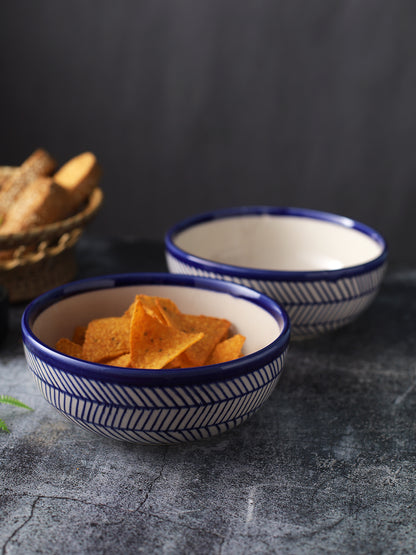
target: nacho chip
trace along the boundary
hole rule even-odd
[[[204,335],[202,339],[187,349],[186,354],[189,360],[191,366],[199,366],[204,364],[216,345],[226,337],[229,331],[231,324],[228,320],[208,316],[184,314],[179,311],[174,303],[161,302],[158,300],[159,307],[169,325],[173,326],[182,331],[188,333],[198,333],[202,332]]]
[[[163,367],[165,369],[174,369],[189,368],[194,366],[194,365],[189,359],[186,355],[186,350]]]
[[[93,320],[88,324],[82,349],[82,355],[84,359],[93,362],[104,362],[129,352],[130,347],[129,343],[130,327],[130,320],[122,317],[110,317]]]
[[[236,359],[242,356],[242,349],[245,339],[245,337],[240,334],[237,334],[217,344],[213,352],[209,358],[207,364],[214,364],[221,363]]]
[[[116,358],[105,361],[104,364],[114,366],[122,367],[127,368],[131,367],[131,362],[130,353],[126,353],[117,357]]]
[[[81,345],[84,343],[87,326],[77,326],[74,330],[73,336],[72,337],[72,341],[77,344]]]
[[[162,323],[165,323],[165,319],[162,314],[157,303],[158,297],[151,296],[143,294],[138,294],[140,295],[136,295],[135,300],[129,307],[123,315],[131,319],[133,315],[134,310],[136,301],[140,300],[144,308],[148,314],[157,319]]]
[[[178,320],[176,319],[182,315],[182,314],[175,303],[171,299],[159,297],[155,298],[155,302],[160,312],[165,323],[172,326],[178,327],[177,324]]]
[[[82,354],[82,346],[66,338],[62,338],[57,341],[55,346],[56,350],[64,354],[77,358],[81,358]]]
[[[227,336],[231,323],[227,320],[204,316],[199,316],[187,315],[184,319],[185,324],[184,331],[189,330],[193,330],[203,332],[204,336],[199,342],[187,349],[186,355],[195,366],[204,364],[217,344]]]
[[[163,324],[157,319],[147,313],[140,299],[136,299],[135,306],[131,322],[130,338],[131,356],[131,367],[153,369],[161,369],[193,344],[198,341],[203,337],[203,333],[186,333],[174,327]]]
[[[228,320],[209,316],[186,314],[182,313],[174,302],[167,298],[140,294],[135,296],[134,302],[129,306],[122,316],[94,319],[86,326],[76,326],[71,340],[64,338],[57,342],[56,348],[62,352],[89,361],[127,368],[167,369],[192,367],[223,362],[241,357],[241,349],[245,338],[239,334],[228,339],[231,325]]]

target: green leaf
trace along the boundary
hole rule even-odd
[[[33,409],[15,398],[7,395],[0,395],[0,403],[9,404],[18,407],[30,410],[34,410]]]
[[[3,420],[0,419],[0,431],[3,431],[8,433],[10,432],[6,424]]]
[[[17,399],[8,395],[0,395],[0,403],[9,404],[17,407],[22,408],[29,410],[33,410],[32,408],[23,403]],[[9,430],[5,422],[1,419],[0,420],[0,431],[3,431],[9,433]]]

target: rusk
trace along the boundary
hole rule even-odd
[[[0,228],[0,234],[6,234],[23,232],[33,227],[46,225],[64,219],[70,215],[72,211],[66,190],[54,182],[53,178],[47,177],[39,177],[26,186],[26,187],[20,194],[17,200],[11,207],[5,216],[4,222]]]
[[[6,179],[0,191],[0,216],[4,216],[11,208],[15,200],[33,180],[40,176],[47,176],[52,174],[55,170],[57,166],[56,161],[52,158],[48,152],[43,149],[37,149]]]
[[[0,166],[0,189],[1,189],[5,182],[12,176],[15,171],[17,171],[17,168],[10,166]]]
[[[62,187],[67,191],[70,204],[73,211],[79,209],[97,185],[101,176],[101,169],[94,154],[90,152],[84,152],[65,163],[53,176],[54,182]]]

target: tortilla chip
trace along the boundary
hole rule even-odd
[[[191,315],[186,315],[185,322],[185,331],[194,329],[197,331],[203,332],[204,336],[198,343],[192,346],[186,351],[186,355],[195,366],[204,364],[217,344],[227,336],[231,324],[228,320],[202,316],[195,317]]]
[[[240,334],[237,334],[219,343],[218,344],[209,358],[207,364],[216,364],[225,362],[236,359],[242,356],[242,349],[245,339],[245,337]]]
[[[165,368],[163,369],[176,369],[189,368],[194,366],[194,365],[189,359],[186,354],[186,350],[163,367]]]
[[[131,322],[130,339],[131,365],[136,368],[161,369],[188,348],[189,346],[198,341],[203,337],[203,333],[186,333],[174,327],[163,324],[156,318],[147,313],[140,299],[136,299],[135,306]]]
[[[56,350],[62,353],[73,357],[80,358],[82,357],[82,346],[66,338],[62,338],[57,341],[55,346]]]
[[[158,297],[151,296],[143,294],[138,294],[140,295],[136,295],[135,300],[129,307],[123,315],[131,319],[133,315],[134,310],[136,301],[140,300],[143,306],[147,313],[153,317],[158,319],[161,323],[165,323],[165,320],[158,306],[157,301]]]
[[[84,359],[93,362],[104,362],[129,352],[130,346],[129,340],[130,330],[130,320],[122,317],[110,317],[93,320],[88,324],[82,349],[82,355]]]
[[[161,314],[163,319],[166,324],[177,327],[177,318],[183,315],[175,303],[171,299],[167,298],[157,297],[155,301]]]
[[[57,342],[56,348],[62,352],[86,360],[114,366],[129,368],[162,369],[187,368],[224,362],[243,356],[241,351],[245,338],[239,334],[229,338],[231,323],[225,319],[202,315],[183,314],[174,302],[167,298],[140,294],[135,296],[134,302],[129,306],[122,316],[94,319],[86,326],[76,326],[71,340],[64,338]]]
[[[116,358],[105,361],[104,364],[108,365],[121,367],[130,368],[131,362],[130,353],[126,353],[117,357]]]
[[[230,328],[231,324],[228,320],[224,319],[201,315],[182,314],[173,303],[163,303],[158,300],[158,304],[166,320],[169,324],[186,333],[198,333],[202,332],[204,335],[202,339],[187,349],[186,354],[190,362],[190,366],[199,366],[204,364],[216,345],[226,337]]]
[[[77,344],[82,345],[85,339],[85,335],[87,327],[88,326],[77,326],[74,330],[72,341]]]

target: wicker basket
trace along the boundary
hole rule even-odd
[[[102,205],[103,195],[101,188],[95,188],[82,211],[62,221],[35,228],[23,233],[0,235],[0,251],[12,251],[11,257],[0,259],[0,284],[7,289],[10,302],[15,303],[29,300],[54,287],[74,279],[77,269],[74,248],[85,227]]]

